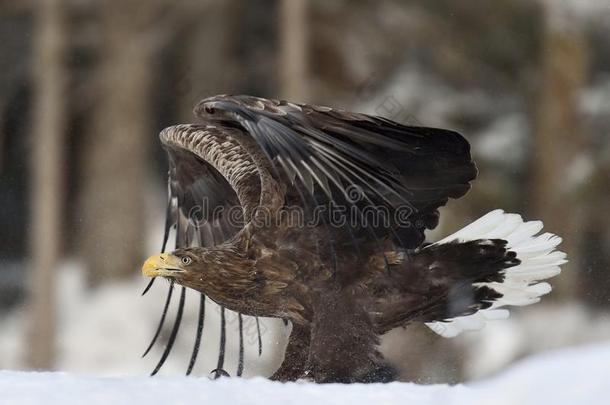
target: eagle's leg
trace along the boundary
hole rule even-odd
[[[282,381],[294,381],[301,377],[304,373],[307,359],[309,354],[310,336],[311,332],[309,327],[293,323],[292,329],[288,344],[285,352],[284,359],[278,370],[270,377],[271,380]]]
[[[311,342],[305,377],[320,383],[387,382],[395,380],[395,372],[384,360],[378,349],[379,340],[368,314],[349,293],[328,292],[317,297],[315,305],[312,326]]]

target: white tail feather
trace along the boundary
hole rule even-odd
[[[543,229],[542,221],[534,221],[524,222],[521,216],[517,214],[508,214],[501,210],[494,210],[457,232],[435,243],[440,244],[447,243],[458,240],[463,242],[482,239],[506,239],[508,249],[516,253],[521,263],[506,270],[504,282],[482,283],[478,285],[487,285],[503,295],[490,308],[479,311],[471,315],[459,317],[442,322],[434,322],[425,324],[435,332],[445,337],[454,337],[466,330],[477,330],[483,328],[488,320],[504,319],[509,316],[509,311],[501,308],[508,305],[519,306],[528,305],[538,302],[541,296],[547,294],[552,290],[550,284],[540,281],[559,275],[561,270],[559,266],[567,262],[565,253],[554,250],[563,240],[559,237],[550,233],[537,234]]]

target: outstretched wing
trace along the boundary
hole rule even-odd
[[[169,194],[163,245],[162,250],[165,250],[171,229],[175,229],[175,248],[182,248],[190,246],[212,246],[220,244],[235,235],[243,226],[243,213],[234,210],[242,211],[257,204],[260,196],[260,184],[256,166],[249,156],[231,135],[231,131],[217,126],[193,125],[178,125],[163,130],[160,135],[161,142],[168,154],[169,168],[168,188]],[[169,340],[160,361],[153,371],[153,375],[157,373],[170,353],[180,326],[185,300],[185,288],[181,286],[181,292],[178,310]],[[205,295],[200,295],[200,308],[195,343],[187,371],[187,375],[191,373],[196,360],[203,331],[205,312]],[[222,372],[224,360],[226,326],[224,322],[225,309],[221,308],[221,344],[217,369],[217,373]],[[152,348],[163,326],[170,303],[174,286],[172,281],[169,288],[168,295],[156,333],[145,354]],[[243,332],[240,321],[240,356],[237,375],[240,375],[243,368]]]
[[[217,122],[242,128],[254,139],[272,163],[277,178],[291,187],[287,192],[287,201],[298,201],[303,207],[331,203],[357,208],[357,218],[350,218],[350,224],[355,222],[362,228],[364,207],[383,207],[388,215],[382,226],[366,224],[367,231],[373,230],[375,238],[390,237],[396,244],[408,249],[418,247],[425,239],[424,230],[436,227],[439,215],[438,208],[446,204],[449,198],[459,198],[469,190],[469,182],[476,177],[476,168],[471,159],[469,143],[456,132],[439,129],[405,126],[380,117],[335,110],[330,108],[243,96],[217,96],[202,101],[195,108],[195,114],[206,122]]]

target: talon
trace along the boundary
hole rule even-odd
[[[214,373],[213,379],[215,380],[221,377],[230,377],[230,374],[226,371],[223,369],[218,369],[218,368],[211,371],[210,374]]]

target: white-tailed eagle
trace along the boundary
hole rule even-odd
[[[540,234],[542,222],[524,222],[519,215],[493,211],[455,234],[435,243],[425,243],[425,231],[437,227],[440,206],[467,193],[477,173],[468,142],[459,134],[449,130],[406,126],[383,118],[317,106],[245,96],[220,95],[203,100],[195,108],[197,123],[172,126],[162,131],[160,137],[169,157],[169,196],[163,253],[148,259],[141,270],[147,277],[166,277],[172,282],[157,335],[165,318],[174,284],[182,285],[178,315],[168,344],[155,373],[170,352],[182,315],[186,287],[201,292],[199,328],[188,372],[192,370],[199,349],[206,297],[224,308],[247,316],[280,318],[292,322],[292,330],[282,365],[271,378],[286,381],[304,378],[319,382],[356,382],[389,381],[395,377],[377,349],[380,334],[421,321],[443,336],[454,336],[464,329],[480,328],[487,320],[507,316],[506,305],[529,305],[551,290],[548,284],[540,281],[558,275],[566,254],[555,250],[561,238],[548,233]],[[171,227],[176,229],[176,250],[164,253]],[[217,372],[221,372],[224,356],[224,324],[219,365]],[[243,337],[241,342],[238,375],[243,371]]]

